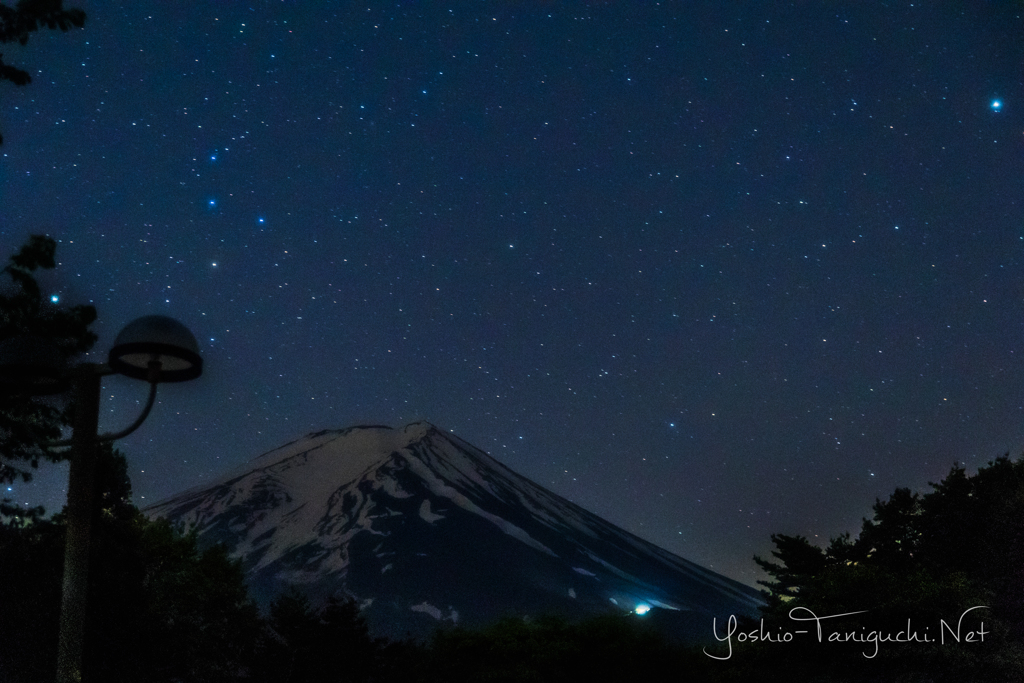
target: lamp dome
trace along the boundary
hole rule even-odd
[[[182,323],[170,317],[159,315],[151,315],[136,319],[122,329],[109,353],[108,363],[114,371],[129,377],[151,381],[150,366],[155,360],[161,366],[157,382],[177,382],[195,379],[201,375],[203,363],[195,337]]]

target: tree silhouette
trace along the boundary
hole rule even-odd
[[[984,641],[965,646],[936,643],[885,644],[874,659],[865,658],[863,643],[825,646],[812,642],[786,647],[764,645],[757,649],[763,669],[787,672],[786,676],[800,678],[824,676],[829,680],[860,680],[1009,681],[1024,680],[1024,459],[1013,463],[1005,456],[983,467],[972,477],[957,465],[930,493],[922,495],[900,487],[885,501],[875,501],[873,519],[865,519],[858,539],[840,535],[823,550],[799,536],[773,535],[775,561],[754,559],[773,579],[765,582],[767,607],[762,611],[769,627],[799,628],[789,615],[794,608],[805,608],[817,615],[842,615],[843,632],[895,634],[910,629],[910,620],[922,631],[929,625],[937,642],[940,620],[955,624],[966,609],[985,606],[971,611],[968,623],[983,621],[988,634]]]
[[[268,637],[263,644],[260,661],[254,680],[278,683],[331,683],[344,680],[353,683],[370,680],[379,664],[379,654],[383,642],[371,638],[357,605],[350,600],[330,599],[319,613],[313,609],[307,597],[296,588],[279,596],[271,605]]]
[[[0,272],[9,282],[0,284],[0,344],[28,342],[30,351],[40,354],[45,343],[51,345],[50,353],[56,357],[47,359],[60,364],[67,364],[77,355],[90,349],[97,338],[87,327],[97,318],[95,308],[91,306],[60,307],[44,300],[32,273],[39,269],[54,269],[56,242],[50,237],[33,235]],[[32,473],[23,466],[37,467],[41,456],[57,462],[63,456],[40,449],[40,440],[59,440],[61,427],[70,424],[69,408],[50,398],[35,398],[5,391],[0,393],[0,483],[10,483],[19,478],[28,482]],[[9,511],[6,507],[0,507],[0,512]]]
[[[24,46],[28,41],[30,34],[42,28],[59,29],[65,32],[74,27],[83,27],[86,16],[81,9],[63,9],[62,0],[20,0],[14,8],[0,3],[0,43],[17,42]],[[0,53],[0,80],[7,80],[19,86],[24,86],[31,82],[30,74],[25,70],[5,63]],[[4,139],[0,134],[0,145]]]
[[[83,679],[113,683],[248,680],[256,652],[263,640],[264,626],[256,606],[248,599],[242,569],[219,546],[200,552],[194,535],[180,535],[164,520],[148,521],[131,502],[131,490],[125,458],[105,443],[98,456],[87,625],[83,663]],[[24,516],[0,518],[0,633],[4,634],[0,655],[0,680],[30,683],[54,680],[63,558],[64,518],[60,513],[51,519]]]
[[[552,615],[530,620],[508,617],[480,630],[458,628],[437,632],[431,642],[425,671],[427,680],[448,683],[468,683],[478,681],[502,681],[510,683],[523,681],[600,680],[697,680],[714,681],[715,663],[697,650],[671,644],[641,618],[630,614],[597,616],[574,623]]]

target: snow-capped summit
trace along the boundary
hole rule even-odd
[[[562,613],[572,616],[648,605],[687,614],[691,624],[705,621],[710,634],[712,617],[755,613],[759,600],[757,591],[672,554],[613,525],[510,470],[476,447],[424,421],[397,430],[379,425],[316,432],[263,454],[213,483],[184,492],[145,510],[150,517],[165,517],[186,528],[195,528],[202,544],[224,543],[232,556],[241,558],[254,596],[263,603],[293,584],[305,589],[315,603],[332,595],[347,595],[358,600],[373,631],[385,636],[423,635],[441,622],[479,625],[508,614]]]

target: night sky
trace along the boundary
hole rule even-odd
[[[901,485],[924,491],[960,461],[970,470],[1024,446],[1024,5],[1018,2],[581,3],[468,1],[458,2],[67,2],[87,11],[84,30],[34,34],[27,47],[5,46],[4,60],[32,71],[29,87],[0,83],[0,257],[6,259],[34,232],[58,238],[58,270],[41,279],[60,304],[93,303],[98,309],[96,361],[104,360],[117,332],[133,318],[155,313],[175,316],[195,332],[207,365],[201,380],[161,387],[152,417],[119,447],[128,457],[137,502],[142,506],[202,482],[311,430],[426,420],[467,440],[527,477],[668,550],[750,584],[762,576],[751,557],[770,554],[772,533],[801,534],[818,541],[858,528],[874,502]],[[114,376],[104,381],[102,431],[130,424],[147,397],[145,383]],[[7,494],[57,510],[67,472],[51,465],[31,484]]]

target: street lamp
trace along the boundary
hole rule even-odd
[[[56,683],[77,683],[81,681],[82,646],[87,589],[89,545],[97,447],[99,443],[124,437],[139,427],[148,415],[154,403],[157,383],[186,381],[200,377],[203,364],[195,338],[183,324],[167,316],[151,315],[132,321],[119,333],[109,354],[107,364],[83,363],[68,370],[61,367],[56,347],[46,340],[26,337],[11,338],[0,345],[0,386],[8,393],[41,395],[65,392],[70,379],[75,409],[71,440],[46,443],[46,447],[71,446],[66,541]],[[150,382],[149,399],[140,416],[127,429],[98,436],[98,418],[102,377],[116,373]]]

